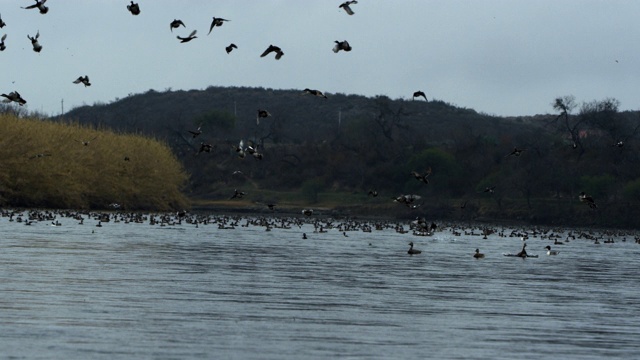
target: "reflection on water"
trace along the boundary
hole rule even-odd
[[[7,358],[228,358],[285,359],[345,357],[352,358],[478,358],[637,358],[640,323],[638,257],[640,249],[632,234],[601,234],[616,243],[595,245],[593,239],[576,239],[559,246],[542,234],[528,238],[527,252],[540,257],[525,259],[501,256],[522,249],[520,237],[499,236],[455,235],[452,228],[443,226],[431,237],[397,233],[391,226],[369,232],[331,228],[315,233],[312,223],[292,224],[289,229],[251,225],[220,230],[213,219],[207,224],[193,224],[105,223],[99,228],[88,218],[82,226],[72,218],[57,218],[63,226],[51,226],[47,220],[28,225],[0,218],[0,347]],[[411,240],[423,254],[411,256],[406,253]],[[478,247],[487,257],[478,261],[471,256]],[[546,256],[545,245],[561,252],[556,256]],[[568,230],[553,230],[564,241]]]

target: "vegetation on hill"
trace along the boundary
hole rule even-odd
[[[339,94],[329,94],[327,99],[306,95],[300,90],[278,90],[259,88],[211,87],[204,90],[156,92],[152,90],[107,104],[76,108],[63,117],[86,124],[158,137],[169,145],[190,175],[186,190],[189,197],[202,203],[219,202],[249,205],[268,202],[306,206],[329,204],[333,207],[358,208],[352,214],[375,212],[409,217],[422,216],[468,219],[491,218],[511,218],[537,222],[633,226],[640,213],[640,162],[638,138],[638,112],[619,112],[616,99],[607,99],[579,104],[570,95],[550,100],[550,114],[527,117],[503,118],[479,113],[437,100],[423,101]],[[240,140],[259,148],[265,157],[261,160],[239,157],[235,150]],[[393,202],[401,194],[416,194],[422,196],[415,209]],[[598,209],[592,209],[577,197],[583,191],[594,197]],[[432,170],[428,185],[410,175],[413,170],[422,173]],[[236,187],[249,194],[242,199],[228,200]],[[200,143],[213,144],[213,151],[198,154]],[[256,122],[258,109],[268,110],[271,116]],[[202,134],[194,138],[188,131],[201,128]],[[371,189],[378,190],[379,197],[366,196]],[[515,148],[523,149],[519,156],[509,155]],[[483,190],[496,186],[492,193]]]
[[[186,207],[188,203],[181,191],[187,177],[179,162],[168,147],[160,142],[144,136],[125,134],[118,134],[108,129],[95,129],[87,125],[67,124],[31,118],[22,118],[8,112],[0,114],[0,200],[1,206],[68,208],[114,208],[118,203],[120,208],[166,210]]]

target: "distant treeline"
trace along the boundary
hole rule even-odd
[[[110,208],[159,210],[182,209],[189,205],[181,191],[187,177],[180,163],[166,145],[154,139],[138,135],[116,133],[106,128],[96,129],[91,125],[70,124],[17,116],[6,110],[0,117],[0,205],[14,207],[38,207],[86,209],[91,208],[106,209]]]
[[[640,210],[640,144],[638,137],[640,118],[638,112],[619,112],[615,98],[579,103],[571,96],[550,98],[549,114],[535,116],[506,118],[483,114],[438,100],[391,99],[384,96],[369,97],[329,93],[327,99],[303,94],[302,90],[281,90],[235,87],[211,87],[205,90],[148,92],[112,102],[74,109],[59,119],[158,138],[169,145],[190,175],[185,191],[194,200],[227,200],[236,188],[248,190],[244,202],[293,202],[375,210],[380,207],[386,215],[391,205],[398,216],[446,217],[455,219],[504,218],[546,223],[637,227]],[[241,140],[260,149],[264,159],[239,158],[235,150]],[[413,209],[392,202],[399,194],[416,194],[422,197]],[[591,195],[598,206],[594,210],[578,199],[581,191]],[[412,171],[424,174],[429,170],[428,184],[411,175]],[[198,153],[201,143],[213,145],[211,153]],[[257,110],[266,110],[272,115],[257,121]],[[203,132],[195,138],[189,131],[199,129]],[[377,190],[379,197],[367,196],[369,190]]]

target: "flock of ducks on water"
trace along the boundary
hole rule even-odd
[[[229,230],[248,227],[260,227],[264,230],[302,228],[309,225],[314,227],[313,233],[334,233],[347,238],[349,232],[393,231],[410,236],[432,236],[441,234],[454,239],[462,237],[473,238],[480,242],[492,235],[500,238],[522,240],[522,251],[515,254],[502,254],[522,258],[535,258],[539,255],[528,254],[526,250],[527,242],[537,239],[548,243],[542,247],[548,256],[560,255],[560,251],[552,249],[551,245],[564,246],[572,242],[589,242],[593,244],[613,244],[617,241],[626,242],[627,238],[633,239],[636,244],[640,244],[640,234],[631,231],[609,230],[566,230],[557,228],[539,227],[524,229],[516,229],[489,227],[477,225],[454,223],[437,225],[433,223],[429,224],[423,219],[417,219],[406,223],[381,220],[366,220],[322,218],[312,217],[314,211],[310,209],[302,210],[302,216],[279,217],[275,216],[252,216],[248,217],[208,214],[202,213],[196,214],[183,211],[172,213],[144,213],[119,211],[120,204],[111,204],[113,211],[103,212],[88,212],[64,210],[31,211],[11,210],[2,210],[1,216],[11,222],[23,223],[27,225],[38,225],[63,226],[71,221],[79,225],[85,225],[85,221],[92,221],[95,226],[101,228],[110,223],[141,224],[163,227],[167,226],[185,228],[215,225],[219,230]],[[423,251],[415,247],[414,241],[409,241],[407,255],[421,255]],[[487,258],[477,247],[470,257],[477,259]],[[235,196],[242,197],[244,193],[236,190]],[[302,233],[302,239],[311,239],[306,233]]]

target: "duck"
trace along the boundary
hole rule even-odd
[[[0,94],[0,96],[4,97],[7,99],[3,101],[6,102],[15,102],[22,106],[27,103],[27,101],[21,97],[21,96],[17,91],[13,91],[8,94]]]
[[[484,254],[479,252],[479,249],[475,249],[475,253],[474,253],[473,257],[477,259],[481,259],[485,257],[485,255]]]
[[[217,26],[218,27],[222,26],[225,21],[231,21],[226,19],[213,17],[212,24],[211,22],[209,33],[206,35],[209,35],[213,29],[213,28]]]
[[[95,137],[89,140],[76,140],[79,142],[83,144],[84,146],[88,146],[90,143],[92,141],[98,138],[97,137],[96,135]]]
[[[244,158],[246,154],[246,149],[244,148],[244,144],[243,140],[240,140],[239,144],[235,149],[238,154],[238,155],[240,158]]]
[[[410,195],[400,195],[392,200],[394,200],[394,201],[405,205],[411,208],[416,208],[420,205],[414,205],[413,203],[417,200],[421,199],[421,196],[413,194],[408,194]]]
[[[410,248],[407,253],[410,255],[419,254],[423,251],[416,249],[412,248],[414,247],[414,243],[413,242],[409,242]]]
[[[39,10],[40,14],[45,14],[47,13],[49,9],[43,4],[45,4],[47,0],[36,0],[36,3],[32,5],[25,7],[22,8],[25,9],[32,9],[36,8]]]
[[[198,153],[199,154],[203,152],[205,152],[210,153],[213,147],[211,144],[206,144],[208,143],[201,142],[201,144]]]
[[[196,130],[188,130],[188,131],[192,136],[192,138],[195,138],[202,134],[201,127],[200,125]]]
[[[428,178],[432,171],[430,166],[426,171],[425,174],[421,174],[415,171],[411,171],[411,175],[418,180],[425,183],[425,184],[429,184],[429,182]]]
[[[140,13],[140,9],[138,3],[134,3],[132,0],[128,6],[127,4],[127,8],[131,13],[133,15],[139,15]]]
[[[489,186],[491,187],[486,187],[483,191],[483,192],[493,194],[495,190],[496,186]]]
[[[589,195],[587,195],[584,191],[580,193],[579,198],[581,202],[588,204],[589,207],[593,209],[597,209],[597,206],[593,198]]]
[[[258,110],[257,111],[257,116],[256,121],[257,119],[257,124],[259,125],[260,118],[266,118],[272,115],[266,110],[260,109]]]
[[[230,200],[235,198],[239,198],[239,199],[243,197],[246,193],[242,191],[236,190],[235,188],[234,193],[230,198]]]
[[[42,50],[42,46],[40,45],[38,41],[39,35],[39,31],[38,31],[35,37],[30,37],[32,36],[27,35],[28,38],[31,42],[33,47],[33,51],[38,52],[38,53]]]
[[[311,216],[313,213],[314,212],[313,209],[304,209],[300,212],[304,215],[307,216]]]
[[[232,43],[226,47],[225,48],[225,49],[228,55],[232,50],[233,52],[233,49],[237,49],[237,46],[233,43]]]
[[[550,246],[546,246],[545,248],[547,251],[547,255],[558,255],[559,251],[551,250],[551,247]]]
[[[6,24],[2,19],[0,14],[0,28],[2,28],[6,26]]]
[[[306,88],[303,91],[304,94],[309,94],[327,99],[327,96],[322,92],[318,90]]]
[[[279,60],[284,54],[280,47],[272,45],[268,45],[270,46],[260,55],[260,57],[264,57],[269,54],[269,53],[274,52],[276,53],[275,58],[277,60]]]
[[[5,42],[4,42],[7,37],[7,34],[4,34],[0,40],[0,51],[4,51],[6,48]]]
[[[520,149],[516,147],[509,153],[504,157],[514,156],[519,157],[522,153],[522,152],[526,150],[527,149]]]
[[[88,76],[86,74],[85,76],[81,76],[79,77],[74,81],[72,82],[75,84],[80,84],[80,83],[84,84],[85,87],[91,86],[91,84]]]
[[[354,15],[354,13],[350,6],[350,5],[354,4],[358,4],[356,0],[350,0],[352,1],[347,1],[338,6],[341,8],[349,15]]]
[[[428,101],[426,95],[423,91],[420,90],[413,93],[413,99],[414,101],[416,97],[422,97],[426,100],[424,101]]]
[[[258,145],[253,146],[249,145],[248,145],[246,149],[246,151],[256,159],[258,160],[262,160],[263,159],[263,155],[262,154],[258,152]]]
[[[174,28],[178,29],[180,25],[181,26],[186,27],[184,23],[180,20],[178,19],[174,19],[170,24],[170,29],[171,33]]]
[[[335,44],[336,44],[333,48],[333,52],[336,53],[337,53],[341,50],[348,52],[352,50],[352,48],[348,42],[347,40],[341,41],[337,41],[336,39]]]
[[[179,42],[184,43],[188,42],[196,38],[198,37],[196,36],[197,30],[193,30],[188,37],[183,37],[177,36],[177,39],[182,40]]]
[[[377,197],[378,195],[378,191],[375,189],[370,189],[368,193],[368,196]]]
[[[528,255],[526,251],[526,247],[527,245],[528,244],[524,243],[521,251],[516,254],[516,256],[524,258],[526,258]]]

